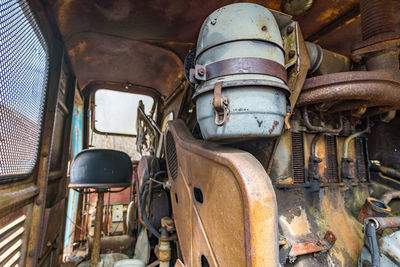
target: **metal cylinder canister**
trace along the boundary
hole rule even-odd
[[[197,110],[197,117],[203,137],[207,140],[228,141],[268,137],[275,137],[281,134],[287,110],[287,97],[290,93],[286,83],[286,70],[284,66],[284,53],[280,31],[274,16],[268,9],[256,4],[246,3],[238,3],[223,7],[213,12],[204,22],[201,28],[196,49],[195,68],[191,70],[192,80],[196,82],[196,92],[193,97]]]

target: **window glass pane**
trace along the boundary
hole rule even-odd
[[[108,133],[128,135],[136,135],[137,108],[140,100],[142,100],[145,107],[146,114],[149,114],[154,102],[153,98],[149,96],[102,89],[97,91],[96,91],[94,100],[95,104],[95,118],[94,125],[96,130],[103,133]]]
[[[29,174],[32,170],[36,162],[40,136],[44,103],[46,92],[49,60],[48,55],[48,46],[26,1],[8,0],[0,0],[0,179]]]

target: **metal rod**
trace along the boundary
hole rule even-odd
[[[365,220],[368,222],[372,222],[376,224],[376,230],[383,230],[389,228],[395,228],[400,227],[400,217],[370,217]]]
[[[98,192],[98,196],[96,208],[95,224],[94,229],[94,234],[92,250],[91,259],[91,267],[95,267],[99,259],[100,251],[100,244],[102,225],[103,212],[104,204],[104,192]]]

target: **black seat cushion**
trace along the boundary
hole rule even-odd
[[[122,187],[129,186],[132,179],[132,165],[130,157],[125,152],[106,149],[86,149],[76,155],[71,165],[70,174],[70,183],[69,187],[76,188],[99,188]]]

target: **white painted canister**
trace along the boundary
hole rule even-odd
[[[204,22],[201,28],[197,43],[195,64],[204,70],[204,79],[197,80],[196,91],[193,97],[196,104],[197,118],[204,139],[229,142],[238,140],[271,137],[275,137],[281,134],[287,110],[287,98],[289,94],[289,90],[283,77],[274,73],[286,73],[284,66],[284,54],[281,33],[274,17],[268,9],[256,4],[246,3],[238,3],[223,7],[213,12]],[[220,109],[217,117],[214,100],[216,84],[221,87],[221,101],[225,101],[222,105],[227,111],[226,117]]]

